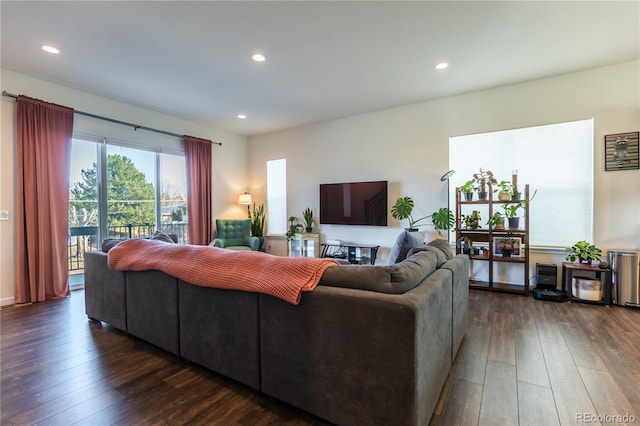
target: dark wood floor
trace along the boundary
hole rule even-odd
[[[102,324],[88,321],[84,313],[83,291],[76,291],[67,299],[24,306],[4,308],[0,311],[1,329],[1,425],[93,425],[231,425],[322,425],[323,421],[202,368],[182,361],[152,346]],[[601,420],[616,420],[616,416],[634,416],[636,425],[640,423],[640,312],[617,307],[609,308],[576,303],[558,303],[536,301],[522,296],[472,291],[470,298],[471,321],[468,335],[458,356],[432,420],[432,425],[541,425],[587,423],[587,416],[612,416]]]

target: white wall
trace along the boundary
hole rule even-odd
[[[100,97],[5,70],[1,70],[0,78],[2,90],[18,95],[25,95],[74,108],[78,110],[180,134],[186,134],[221,142],[222,146],[212,145],[213,167],[213,217],[246,217],[246,210],[237,204],[237,196],[246,190],[248,151],[248,142],[246,137],[224,132],[209,126],[169,116]],[[10,221],[0,221],[0,305],[13,303],[16,275],[15,271],[16,233],[15,227],[16,197],[15,189],[16,103],[13,98],[3,97],[0,103],[1,124],[0,143],[0,210],[9,210]],[[144,131],[135,131],[131,128],[81,116],[76,113],[74,125],[76,131],[149,145],[161,145],[169,147],[178,143],[177,138]]]
[[[288,214],[300,217],[304,208],[311,207],[317,214],[319,207],[318,183],[347,181],[388,180],[390,184],[389,204],[401,195],[412,196],[416,203],[415,216],[426,215],[447,204],[446,187],[438,178],[448,170],[448,138],[454,136],[594,118],[594,219],[594,242],[603,249],[640,249],[640,174],[639,170],[604,172],[604,135],[640,130],[640,61],[627,63],[575,73],[370,113],[249,138],[249,168],[251,192],[264,199],[265,162],[270,159],[287,157],[288,195]],[[338,226],[323,225],[320,229],[322,240],[335,239],[383,246],[381,263],[385,262],[389,247],[405,225],[391,219],[387,228]],[[538,262],[552,262],[560,264],[564,257],[560,252],[547,251],[532,253],[532,267]],[[436,236],[429,227],[428,240]]]

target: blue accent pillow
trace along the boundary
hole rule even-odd
[[[401,262],[407,257],[407,254],[412,248],[424,246],[425,232],[411,232],[404,230],[398,237],[391,251],[388,261],[388,265],[392,265]]]

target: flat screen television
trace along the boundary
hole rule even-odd
[[[359,225],[387,226],[387,195],[388,181],[373,181],[371,182],[362,182],[340,183],[320,184],[320,224]]]

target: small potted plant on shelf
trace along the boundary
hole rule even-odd
[[[486,200],[487,196],[487,185],[492,185],[497,183],[492,171],[483,171],[481,167],[478,173],[473,174],[473,178],[477,185],[478,196],[479,200]]]
[[[474,183],[473,179],[464,183],[460,188],[460,191],[463,195],[464,193],[465,201],[472,201],[473,199],[473,193],[475,189]]]
[[[307,232],[311,232],[313,227],[313,223],[314,217],[313,212],[310,208],[306,208],[303,212],[303,217],[305,225],[305,231]]]
[[[486,224],[491,226],[493,230],[503,230],[505,229],[504,225],[504,221],[505,217],[502,213],[498,212],[495,212],[489,219]]]
[[[302,229],[302,224],[301,226],[298,222],[297,224],[297,218],[293,216],[292,216],[288,218],[289,226],[289,227],[285,235],[288,241],[291,241],[294,236]]]
[[[464,236],[459,238],[456,242],[456,247],[464,254],[469,254],[471,253],[471,249],[473,245],[473,241],[468,237]]]
[[[511,198],[513,201],[517,201],[521,199],[521,192],[519,192],[518,185],[518,171],[519,170],[516,169],[512,170],[512,181],[511,179],[512,187],[512,196]]]
[[[595,246],[584,240],[579,241],[572,246],[566,249],[567,255],[566,260],[573,262],[578,259],[580,264],[591,264],[592,261],[598,261],[602,253],[601,249]]]
[[[464,222],[465,226],[466,229],[470,229],[473,230],[481,227],[479,223],[481,219],[480,212],[476,210],[475,210],[469,215],[462,215],[462,218]]]
[[[521,200],[517,202],[510,204],[505,204],[501,207],[505,210],[505,216],[507,217],[510,230],[511,229],[519,229],[519,223],[518,210],[523,208],[527,202],[527,200]],[[528,201],[532,201],[537,193],[536,189],[533,194]]]
[[[509,201],[512,199],[513,189],[513,185],[508,181],[501,180],[496,186],[493,190],[493,192],[498,194],[498,199],[501,201]]]
[[[258,237],[260,242],[259,245],[259,250],[261,250],[264,243],[264,230],[265,218],[264,205],[262,204],[256,207],[255,202],[253,205],[253,210],[250,216],[251,220],[251,232],[252,236]]]
[[[430,216],[426,216],[418,219],[413,219],[412,215],[412,211],[414,207],[414,202],[411,197],[405,196],[397,199],[395,204],[391,209],[391,214],[394,219],[401,220],[407,219],[409,223],[409,228],[404,228],[408,231],[417,231],[416,224]]]
[[[444,207],[431,214],[431,219],[435,229],[438,235],[442,235],[442,231],[452,229],[455,225],[455,217],[453,213],[450,209]]]

